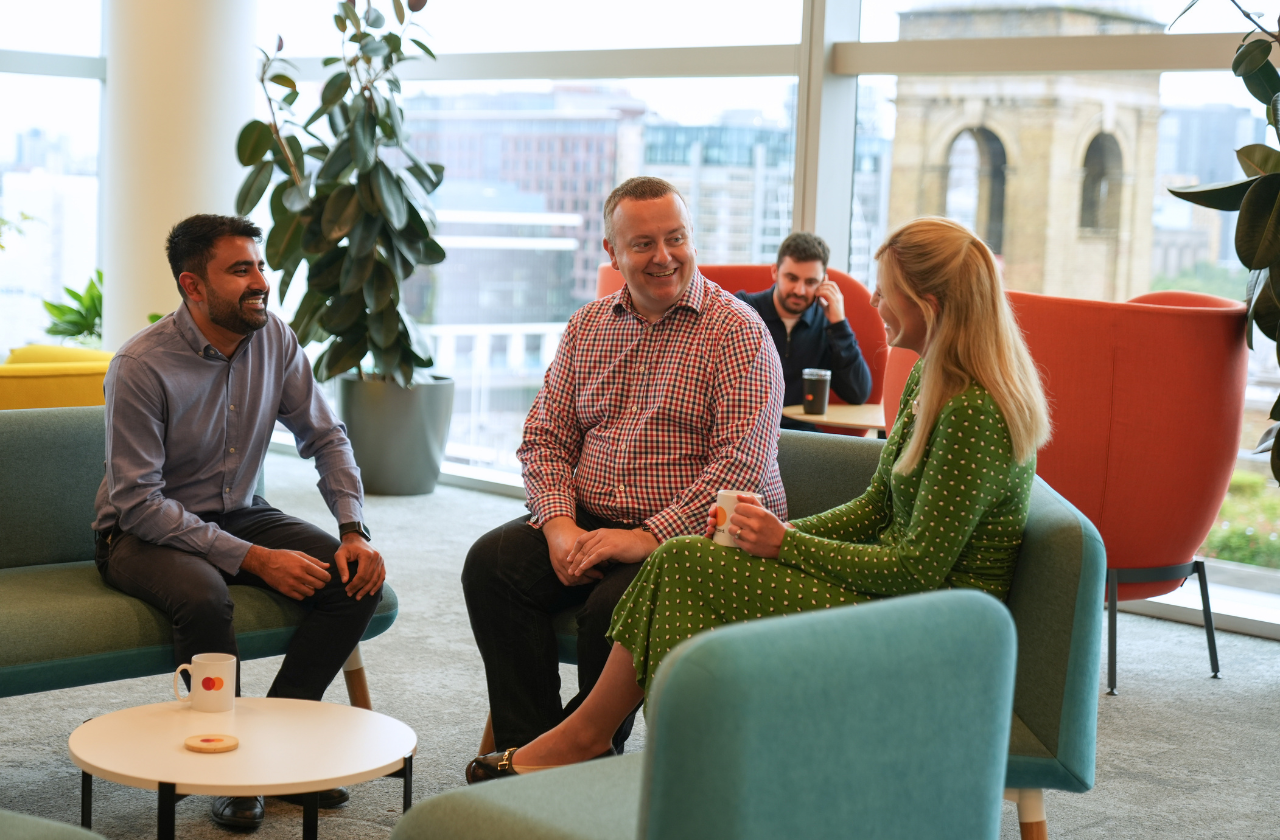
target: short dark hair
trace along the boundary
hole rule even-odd
[[[207,280],[207,265],[213,257],[216,242],[223,237],[245,237],[261,243],[263,231],[245,217],[210,214],[198,214],[185,219],[174,226],[169,233],[166,242],[166,254],[176,283],[182,273],[189,272]],[[178,288],[184,300],[186,296],[179,281]]]
[[[656,200],[670,194],[676,194],[687,209],[687,203],[674,186],[661,178],[649,176],[640,176],[627,179],[610,193],[603,206],[604,226],[604,235],[609,242],[613,243],[613,227],[612,216],[618,205],[623,199],[640,200]]]
[[[789,257],[795,262],[799,263],[817,261],[821,261],[825,273],[830,255],[830,248],[821,238],[814,234],[806,232],[795,232],[786,237],[780,246],[778,251],[776,265],[780,266],[784,259]]]

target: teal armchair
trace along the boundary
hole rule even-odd
[[[1009,613],[997,600],[976,591],[947,591],[733,625],[692,638],[672,653],[657,675],[649,710],[649,738],[645,752],[452,791],[417,804],[393,831],[392,840],[450,840],[510,836],[526,838],[636,838],[670,840],[869,837],[908,840],[924,837],[976,840],[998,837],[1014,679],[1015,633]]]
[[[1093,524],[1038,476],[1033,486],[1030,513],[1014,581],[1007,602],[1016,624],[1019,642],[1017,678],[1009,744],[1006,797],[1017,804],[1023,839],[1030,840],[1048,836],[1042,789],[1088,792],[1094,783],[1100,644],[1106,558],[1102,540]],[[840,505],[866,490],[884,444],[874,440],[783,430],[779,446],[779,464],[791,518],[809,516]],[[555,616],[562,662],[574,662],[576,626],[572,609]]]

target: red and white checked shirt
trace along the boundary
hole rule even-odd
[[[652,325],[636,314],[627,288],[581,307],[571,318],[525,424],[519,453],[533,525],[537,527],[557,516],[575,517],[577,503],[602,518],[618,522],[647,524],[659,543],[674,536],[705,533],[708,507],[721,488],[760,492],[766,507],[785,521],[786,502],[776,460],[784,384],[780,364],[768,330],[753,309],[697,272],[682,298]]]

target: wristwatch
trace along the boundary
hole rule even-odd
[[[371,541],[371,534],[368,528],[360,521],[346,522],[339,525],[339,531],[340,537],[344,536],[349,533],[358,533],[367,541]]]

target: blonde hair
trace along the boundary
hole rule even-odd
[[[932,429],[944,404],[976,382],[988,391],[1003,414],[1009,433],[1016,462],[1025,464],[1050,437],[1050,422],[1041,380],[1004,293],[996,260],[984,242],[958,223],[941,217],[924,217],[911,221],[894,231],[876,253],[879,285],[897,290],[921,308],[927,331],[916,410],[916,431]],[[921,462],[930,434],[915,433],[895,466],[896,472],[909,473]]]

